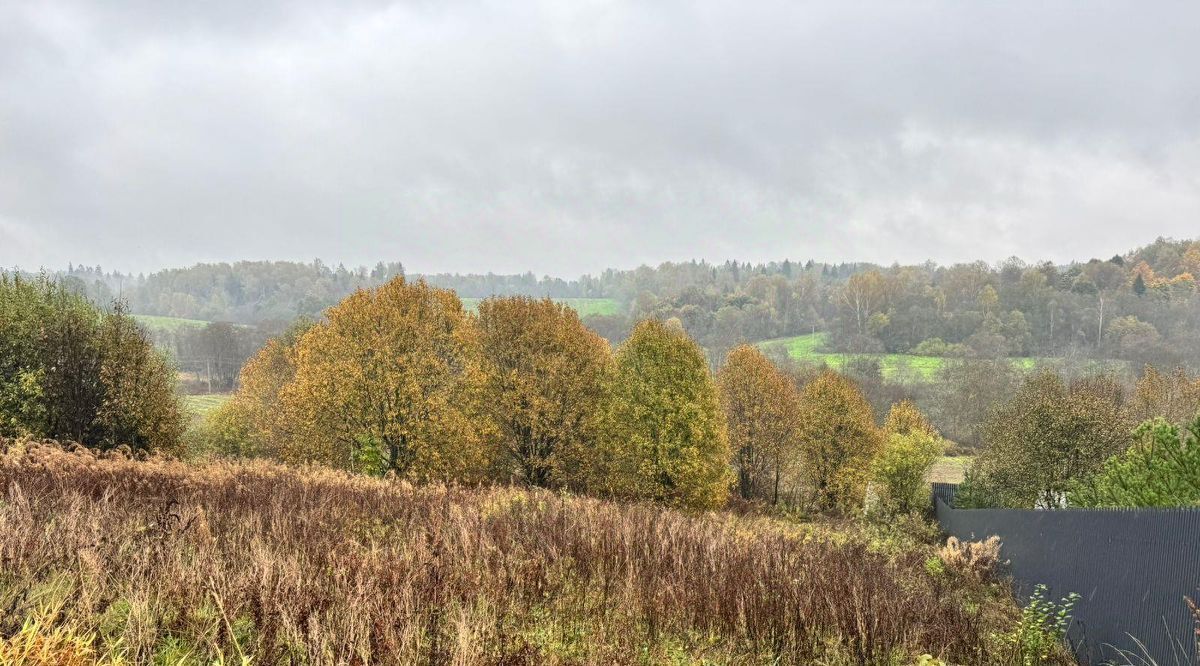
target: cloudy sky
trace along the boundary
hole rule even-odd
[[[1189,2],[703,2],[592,0],[529,2],[218,1],[199,3],[117,0],[71,2],[0,0],[0,266],[59,267],[71,262],[137,271],[218,259],[314,259],[355,264],[400,259],[413,271],[525,271],[565,275],[690,258],[902,261],[1107,256],[1161,236],[1200,236],[1200,4]]]

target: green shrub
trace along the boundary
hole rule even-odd
[[[887,514],[907,513],[929,507],[929,486],[925,480],[930,470],[945,450],[944,441],[934,435],[919,431],[915,431],[908,434],[890,434],[882,450],[872,463],[872,479],[877,495],[880,509]]]
[[[1001,642],[1013,651],[1021,666],[1039,666],[1056,663],[1064,656],[1066,632],[1071,622],[1071,614],[1080,596],[1073,592],[1057,602],[1047,598],[1045,585],[1036,585],[1029,603],[1022,611],[1020,621],[1011,631],[1000,636]]]
[[[1078,485],[1069,495],[1069,505],[1079,507],[1171,507],[1200,505],[1200,415],[1183,429],[1162,419],[1147,421],[1135,431],[1135,444],[1124,452],[1108,459],[1099,473]]]
[[[175,390],[175,372],[120,304],[103,311],[69,288],[44,277],[31,280],[0,273],[0,436],[23,436],[77,441],[91,447],[110,448],[124,444],[136,449],[162,449],[175,447],[186,423]]]

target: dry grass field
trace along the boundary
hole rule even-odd
[[[961,663],[1002,663],[989,637],[1012,620],[1014,605],[929,563],[934,547],[829,523],[803,524],[735,512],[686,513],[643,504],[623,504],[515,488],[414,487],[404,483],[259,462],[213,462],[197,465],[7,441],[0,461],[0,659],[3,663],[506,664],[909,664],[923,652]],[[13,658],[21,650],[40,650],[41,657]]]

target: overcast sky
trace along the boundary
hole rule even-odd
[[[0,266],[62,267],[71,262],[137,271],[215,260],[320,258],[350,265],[400,259],[412,271],[578,273],[690,258],[861,260],[881,262],[1089,258],[1126,250],[1160,236],[1200,236],[1200,3],[1029,2],[697,2],[649,1],[480,2],[208,1],[117,0],[62,2],[0,0]]]

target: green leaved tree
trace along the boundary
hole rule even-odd
[[[624,497],[651,499],[678,506],[714,509],[727,501],[730,480],[728,443],[725,423],[716,388],[702,349],[681,330],[653,319],[641,322],[615,354],[615,374],[610,384],[602,445],[596,452],[591,485],[592,491]]]

